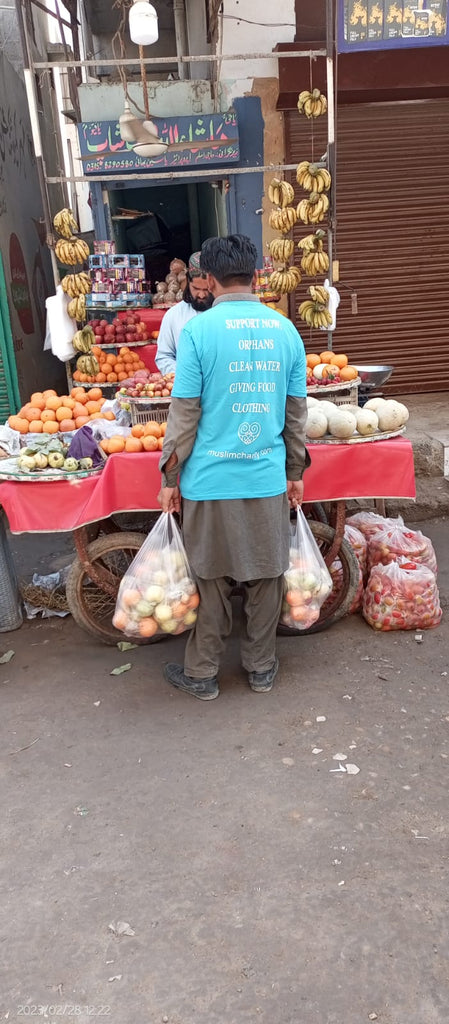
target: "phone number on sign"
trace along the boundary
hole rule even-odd
[[[46,1005],[37,1004],[33,1005],[19,1005],[17,1011],[17,1015],[54,1017],[63,1015],[70,1016],[79,1016],[83,1015],[92,1016],[108,1016],[111,1012],[111,1007],[108,1005],[100,1004],[97,1006],[93,1005],[63,1004],[50,1004]]]

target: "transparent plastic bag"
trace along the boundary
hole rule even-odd
[[[364,582],[367,576],[367,542],[364,536],[359,529],[348,523],[345,526],[344,535],[355,554],[359,565],[359,582],[356,594],[349,610],[349,614],[353,614],[361,608],[363,601]],[[339,563],[341,573],[341,563]],[[331,575],[333,575],[331,566]]]
[[[378,564],[371,571],[364,595],[363,608],[363,616],[372,628],[381,631],[423,629],[437,626],[441,620],[442,615],[435,575],[428,567],[415,562],[401,560],[384,565]]]
[[[150,638],[159,634],[180,634],[193,627],[196,620],[199,595],[189,565],[179,529],[171,513],[162,513],[121,581],[113,621],[115,627],[130,637]]]
[[[376,513],[362,511],[353,515],[346,520],[347,524],[357,528],[363,535],[368,542],[379,530],[391,528],[396,525],[405,526],[402,517],[390,518],[381,516]]]
[[[380,530],[370,538],[368,545],[368,571],[380,563],[384,565],[402,558],[427,566],[436,576],[437,572],[437,564],[435,552],[430,539],[424,536],[421,531],[410,530],[403,524],[395,524]]]
[[[296,525],[291,524],[289,569],[284,573],[284,599],[281,612],[280,623],[299,630],[310,628],[319,617],[321,608],[332,589],[332,580],[318,546],[302,511],[298,508]]]

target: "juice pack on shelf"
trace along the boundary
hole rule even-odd
[[[392,518],[385,517],[372,512],[361,511],[353,515],[347,519],[347,524],[352,526],[359,530],[368,541],[381,530],[397,525],[404,526],[404,522],[402,517]]]
[[[368,543],[368,570],[380,563],[385,565],[402,558],[425,565],[436,575],[437,571],[437,563],[434,549],[430,539],[424,536],[421,531],[410,530],[404,525],[393,521],[393,525],[389,525],[372,535]]]
[[[372,628],[381,631],[423,629],[434,627],[440,623],[442,614],[439,599],[438,589],[435,576],[431,569],[419,563],[402,560],[398,562],[391,562],[386,565],[378,564],[371,571],[364,594],[363,605],[363,616]]]
[[[284,597],[280,620],[282,624],[298,630],[310,628],[319,618],[321,607],[332,590],[332,580],[320,551],[302,510],[298,508],[296,525],[291,527],[289,568],[284,575]]]
[[[131,637],[151,638],[159,634],[180,634],[193,627],[196,620],[199,597],[196,584],[192,576],[180,532],[171,513],[162,513],[121,581],[113,621],[114,627]]]

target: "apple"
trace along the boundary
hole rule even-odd
[[[125,335],[125,339],[128,344],[133,342],[134,340],[134,335],[128,332]]]

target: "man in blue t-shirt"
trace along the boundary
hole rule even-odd
[[[242,664],[248,673],[250,687],[257,692],[270,691],[279,666],[275,651],[276,629],[282,601],[283,575],[289,561],[289,507],[300,505],[303,498],[302,474],[309,461],[304,442],[307,412],[305,354],[301,338],[292,323],[276,311],[265,307],[251,291],[258,253],[248,237],[233,234],[225,238],[212,238],[203,244],[200,262],[215,302],[210,310],[186,324],[179,341],[175,382],[160,466],[163,476],[160,501],[163,511],[180,511],[182,493],[184,539],[189,560],[197,578],[200,601],[197,623],[187,639],[184,666],[169,664],[165,670],[166,678],[176,687],[202,699],[212,699],[219,694],[217,679],[220,657],[232,623],[230,598],[237,581],[244,587],[244,623],[241,645]]]

